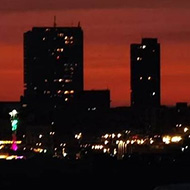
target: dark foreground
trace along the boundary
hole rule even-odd
[[[89,158],[78,160],[62,160],[54,158],[42,157],[36,157],[24,160],[14,160],[8,161],[4,160],[0,160],[0,189],[54,189],[120,189],[133,190],[137,189],[148,190],[152,190],[156,187],[171,184],[190,184],[190,157],[189,155],[177,157],[167,155],[167,157],[162,157],[150,155],[146,155],[130,156],[122,160],[120,160],[100,155],[96,155]]]

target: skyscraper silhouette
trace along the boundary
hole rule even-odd
[[[83,31],[79,24],[77,27],[58,27],[57,28],[55,24],[54,27],[33,27],[31,31],[24,32],[24,99],[27,105],[33,106],[37,106],[41,105],[47,107],[55,107],[63,104],[67,104],[79,93],[83,91]]]
[[[144,108],[159,107],[160,105],[160,44],[158,43],[156,38],[143,38],[141,44],[131,44],[130,51],[131,60],[130,64],[131,68],[131,106],[134,107],[140,108],[140,107]]]

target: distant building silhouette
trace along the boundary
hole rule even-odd
[[[67,104],[72,101],[73,97],[75,97],[77,93],[83,92],[83,31],[80,26],[74,27],[33,27],[31,31],[24,32],[24,100],[25,104],[22,105],[26,106],[39,107],[51,109],[58,106],[62,105]]]
[[[85,90],[80,94],[79,95],[76,100],[76,106],[79,108],[76,110],[87,111],[104,111],[110,109],[110,101],[111,103],[110,96],[110,90],[106,89],[104,90]]]
[[[130,51],[131,60],[130,64],[131,68],[131,106],[134,107],[148,107],[146,108],[159,107],[160,105],[160,44],[158,43],[156,38],[143,38],[141,43],[139,44],[131,44]]]

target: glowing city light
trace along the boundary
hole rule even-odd
[[[10,121],[11,119],[12,134],[12,144],[11,149],[15,151],[18,149],[16,138],[16,134],[18,123],[17,115],[18,113],[15,109],[10,112],[9,113],[10,117],[11,115]]]

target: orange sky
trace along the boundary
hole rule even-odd
[[[161,0],[156,4],[149,0],[144,0],[142,5],[142,0],[121,0],[117,2],[104,0],[96,0],[89,1],[85,0],[81,0],[82,4],[77,0],[73,8],[69,0],[49,0],[43,1],[31,0],[27,1],[21,0],[13,0],[8,1],[2,0],[4,4],[0,9],[0,86],[0,101],[17,101],[23,93],[23,33],[28,30],[31,30],[33,26],[53,26],[53,16],[56,15],[58,26],[68,26],[77,25],[79,20],[84,31],[84,65],[85,89],[110,89],[111,95],[111,106],[130,106],[130,50],[129,48],[131,43],[140,43],[142,37],[157,37],[158,41],[161,45],[161,102],[165,105],[173,105],[177,102],[183,101],[190,102],[190,26],[189,17],[190,19],[190,2],[186,0],[167,0],[169,1]]]

